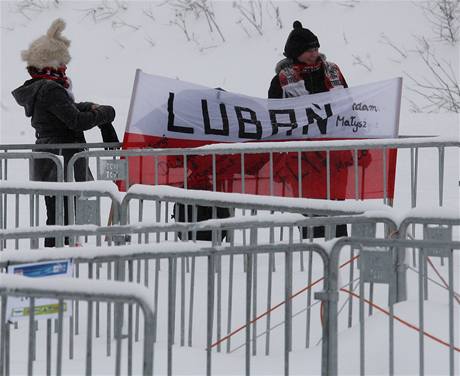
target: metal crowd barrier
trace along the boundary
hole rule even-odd
[[[149,281],[154,280],[155,308],[161,295],[161,284],[166,282],[160,273],[160,259],[169,259],[176,248],[185,249],[184,253],[178,255],[173,265],[174,273],[180,272],[180,291],[174,279],[174,296],[179,295],[180,319],[174,332],[180,332],[180,346],[190,346],[198,340],[193,338],[194,306],[196,291],[207,291],[199,288],[201,281],[196,279],[196,265],[200,265],[200,259],[190,250],[198,247],[207,248],[206,243],[176,242],[172,243],[162,242],[155,244],[155,235],[162,232],[198,231],[202,229],[217,231],[246,228],[253,229],[273,226],[273,215],[257,215],[244,218],[232,218],[195,223],[143,224],[90,228],[86,226],[71,226],[25,230],[21,229],[0,233],[0,240],[52,236],[112,236],[115,243],[121,244],[126,242],[125,234],[152,234],[150,245],[133,245],[122,247],[108,248],[92,247],[61,249],[52,252],[55,257],[62,258],[63,252],[69,257],[76,255],[91,258],[96,265],[107,264],[102,269],[96,268],[96,278],[102,278],[105,273],[108,279],[116,276],[149,285]],[[270,311],[276,286],[286,278],[286,270],[278,263],[278,278],[274,278],[272,266],[278,254],[285,252],[286,247],[296,246],[295,254],[316,249],[317,245],[311,243],[295,244],[293,236],[295,227],[306,225],[345,223],[355,225],[373,223],[385,223],[388,227],[395,228],[394,222],[387,218],[373,218],[368,215],[346,216],[309,219],[297,214],[286,214],[278,216],[277,225],[289,227],[289,244],[265,245],[279,250],[278,252],[252,253],[250,264],[246,257],[245,268],[238,269],[234,262],[235,258],[247,253],[247,249],[265,247],[252,238],[249,247],[236,247],[233,243],[228,247],[220,248],[214,262],[216,299],[214,333],[214,346],[219,352],[224,344],[230,353],[230,338],[224,340],[224,323],[225,313],[222,307],[226,300],[228,305],[226,332],[226,336],[230,335],[235,322],[249,322],[256,319],[262,308],[260,304],[264,283],[260,282],[265,273],[267,280],[267,297],[265,303],[268,310],[264,314],[266,330],[262,333],[257,332],[255,323],[246,327],[252,333],[251,344],[245,346],[248,353],[256,354],[258,341],[265,337],[265,352],[268,356],[272,350],[271,337],[278,338],[271,332],[280,324],[273,325],[273,319],[283,319]],[[237,316],[232,307],[238,304],[234,301],[241,273],[251,280],[251,301],[249,315],[249,320]],[[17,262],[44,261],[49,257],[49,250],[43,258],[37,251],[4,251],[0,256],[0,267]],[[307,321],[306,331],[307,343],[301,347],[309,347],[310,337],[320,325],[319,320],[310,334],[312,317],[310,309],[316,304],[311,302],[311,289],[305,289],[305,277],[297,273],[297,284],[304,288],[296,294],[308,293],[307,307],[294,314],[297,318],[303,312]],[[124,252],[128,261],[128,270],[120,270],[116,268],[117,256],[110,261],[102,258],[113,252]],[[317,271],[318,267],[310,264],[308,277],[308,285],[312,285],[312,269]],[[134,339],[138,338],[139,320],[136,314]],[[100,331],[99,311],[96,311],[96,334]],[[186,278],[186,271],[189,258],[191,258],[190,277]],[[292,262],[295,255],[291,255],[289,275],[293,275]],[[190,291],[188,307],[186,303],[186,291]],[[129,255],[137,250],[139,255],[134,258]],[[302,341],[303,336],[298,336],[297,344]],[[156,259],[154,267],[148,262]],[[75,260],[79,266],[84,261]],[[107,316],[107,323],[114,321]],[[189,322],[187,334],[185,322]],[[145,241],[149,242],[150,237],[146,236]],[[218,239],[214,247],[219,247]],[[110,353],[110,343],[106,353]],[[74,324],[78,330],[78,321]],[[186,320],[187,307],[188,311],[188,320]],[[289,314],[293,315],[291,306]],[[142,247],[142,252],[136,247]],[[296,304],[302,306],[302,302]]]
[[[354,361],[347,357],[339,365],[338,330],[338,314],[339,294],[343,292],[359,300],[359,314],[360,318],[359,337],[359,371],[362,375],[366,374],[366,355],[373,351],[379,353],[379,360],[385,357],[385,350],[380,347],[376,349],[371,349],[365,329],[364,303],[371,305],[388,316],[388,374],[393,375],[399,373],[395,369],[395,355],[399,354],[405,356],[413,346],[404,341],[401,337],[395,338],[395,321],[403,324],[413,330],[418,331],[419,375],[425,374],[425,337],[435,340],[439,346],[443,346],[449,349],[447,362],[449,375],[455,375],[455,353],[460,352],[460,348],[456,347],[454,342],[455,330],[458,320],[454,315],[454,297],[458,300],[458,294],[454,292],[454,274],[459,271],[454,269],[454,251],[460,251],[460,242],[456,241],[368,239],[362,238],[342,238],[335,243],[329,255],[329,270],[327,286],[319,298],[323,300],[325,307],[325,322],[328,344],[327,375],[336,375]],[[423,260],[426,256],[438,257],[442,254],[448,261],[448,281],[444,287],[448,292],[448,338],[439,338],[434,334],[425,331],[424,306],[425,302],[423,277],[426,272]],[[416,249],[418,253],[419,266],[418,273],[418,325],[405,321],[396,315],[394,307],[397,300],[396,282],[398,269],[404,267],[398,260],[398,252],[402,249]],[[360,267],[359,294],[339,287],[338,269],[342,251],[345,246],[359,247],[360,251]],[[377,283],[387,286],[388,306],[388,311],[378,307],[375,303],[364,298],[364,291],[366,284]],[[439,365],[443,364],[437,357],[429,358],[429,363]],[[399,352],[395,350],[395,343],[403,342],[404,350]],[[350,370],[344,372],[359,372]],[[349,341],[348,346],[353,346]],[[423,221],[419,218],[415,221]]]
[[[460,148],[460,141],[439,137],[412,137],[408,138],[376,140],[318,141],[274,142],[270,143],[224,144],[210,145],[198,148],[182,149],[137,149],[105,151],[85,151],[74,155],[68,165],[68,178],[72,179],[75,162],[79,159],[87,159],[96,158],[99,179],[124,181],[126,187],[130,187],[128,167],[128,157],[153,157],[153,167],[158,167],[158,157],[175,156],[182,157],[184,162],[184,171],[187,171],[187,158],[191,156],[212,156],[212,182],[213,190],[216,191],[216,157],[224,155],[240,155],[242,162],[242,182],[244,182],[244,156],[255,154],[268,154],[272,162],[274,153],[297,153],[299,160],[301,153],[315,151],[326,152],[327,182],[327,197],[331,197],[330,151],[351,150],[353,154],[356,199],[359,199],[358,168],[358,150],[381,149],[383,153],[383,171],[386,171],[387,162],[385,151],[391,149],[408,150],[410,154],[410,176],[411,206],[415,207],[417,203],[419,168],[419,150],[434,149],[438,154],[438,201],[440,206],[444,205],[445,153],[447,148]],[[391,204],[391,200],[388,199],[386,187],[387,177],[385,172],[383,176],[384,203]],[[273,187],[273,163],[270,164],[269,185]],[[156,174],[155,179],[155,185],[159,182]],[[187,179],[185,175],[185,187],[187,187]],[[301,162],[298,167],[301,172]],[[430,179],[430,185],[434,181]],[[303,176],[298,172],[299,177]],[[244,193],[244,183],[242,188]]]
[[[201,290],[209,292],[209,283],[212,287],[212,306],[214,311],[216,286],[222,283],[209,276],[214,275],[219,264],[216,260],[222,256],[249,255],[246,282],[250,279],[250,294],[246,296],[246,323],[253,322],[251,296],[254,292],[254,257],[270,253],[281,253],[288,257],[287,247],[292,253],[320,249],[326,256],[329,273],[325,273],[324,290],[316,293],[315,297],[323,302],[325,309],[323,319],[323,328],[327,333],[322,336],[323,349],[322,374],[338,374],[337,362],[338,292],[344,292],[360,300],[360,367],[362,374],[365,374],[364,303],[370,301],[375,307],[375,301],[364,299],[364,286],[370,283],[388,284],[389,324],[389,373],[394,375],[394,320],[400,320],[392,311],[397,298],[397,273],[402,266],[398,260],[398,250],[405,249],[421,248],[425,251],[443,249],[447,250],[460,249],[460,242],[447,242],[346,238],[340,239],[330,246],[331,250],[315,244],[293,244],[291,234],[290,243],[275,245],[258,245],[243,247],[207,247],[194,242],[159,243],[157,249],[151,246],[127,246],[105,249],[95,248],[86,250],[75,248],[66,250],[67,256],[75,258],[76,262],[100,263],[124,260],[128,262],[128,280],[136,280],[132,260],[168,260],[168,295],[168,317],[175,317],[176,307],[177,272],[181,264],[180,299],[181,323],[185,318],[185,308],[183,304],[185,285],[185,267],[182,263],[186,257],[204,257],[208,259],[208,287]],[[360,249],[360,263],[359,294],[355,293],[350,285],[339,286],[338,274],[344,246],[349,246]],[[41,258],[38,252],[9,252],[2,254],[2,267],[7,263],[50,260],[62,258],[62,250],[57,249]],[[225,228],[221,222],[233,222],[230,227],[237,226],[236,220],[209,220],[210,227],[200,224],[151,225],[151,230],[162,231],[167,227],[175,227],[175,231],[208,228]],[[292,340],[292,307],[286,304],[284,341],[285,356],[284,371],[289,371],[289,353],[292,348],[289,344]],[[219,336],[210,336],[209,331],[213,333],[217,330],[216,324],[209,325],[216,317],[208,312],[206,341],[208,351],[207,360],[208,374],[211,374],[211,350],[213,341],[219,342]],[[172,373],[172,356],[176,335],[176,320],[170,320],[167,328],[168,346],[168,373]],[[246,334],[245,342],[246,354],[245,372],[250,372],[250,355],[254,348],[255,342],[250,333],[250,324],[244,327]],[[449,292],[453,290],[453,271],[452,256],[449,256]],[[130,226],[113,226],[106,231],[126,233],[130,232]],[[90,231],[65,228],[68,234],[78,231],[88,234],[92,232],[102,232],[101,228]],[[284,280],[288,274],[292,277],[292,259],[289,255],[288,269],[284,270]],[[131,312],[128,338],[135,336],[133,327],[133,317]],[[292,294],[292,281],[287,281],[289,292],[284,298],[288,301]],[[449,333],[453,333],[454,323],[450,312]],[[294,221],[295,225],[304,224],[312,220],[302,218],[302,222]],[[185,327],[181,327],[181,346],[185,336]],[[453,350],[453,339],[449,338],[450,358]],[[260,225],[260,220],[244,225],[255,226]],[[209,264],[209,251],[213,252],[214,260]],[[423,313],[421,313],[420,329],[423,334]],[[145,233],[146,229],[137,227],[135,231]],[[425,272],[419,269],[419,282]],[[454,375],[453,363],[449,363],[450,371]],[[8,235],[12,237],[26,235],[17,233]],[[449,307],[452,307],[453,291],[449,303]],[[423,283],[422,290],[419,294],[423,300]],[[155,266],[155,272],[159,271],[157,262]],[[314,224],[319,223],[318,219],[313,219]],[[420,341],[424,341],[422,334]],[[156,299],[155,306],[159,305]],[[158,290],[153,294],[157,296]]]
[[[6,153],[19,150],[23,151],[46,150],[52,150],[75,149],[106,149],[108,148],[113,149],[122,147],[122,143],[64,143],[62,144],[0,144],[0,149]]]
[[[153,374],[153,343],[151,334],[154,313],[149,292],[144,287],[134,284],[95,281],[87,282],[64,278],[55,279],[51,281],[12,275],[0,274],[1,319],[0,328],[0,376],[21,373],[33,374],[35,369],[38,374],[51,374],[53,352],[55,356],[55,373],[60,376],[66,368],[67,362],[63,360],[63,351],[66,347],[64,339],[64,304],[72,304],[78,301],[87,301],[87,338],[84,347],[85,374],[90,376],[93,372],[93,357],[95,344],[93,340],[93,304],[103,302],[110,304],[130,305],[135,304],[142,310],[144,321],[142,356],[139,369],[135,370],[147,376]],[[51,319],[46,320],[47,331],[45,348],[46,358],[45,364],[34,364],[38,359],[38,354],[44,352],[37,340],[38,329],[43,322],[36,321],[36,301],[40,298],[57,299],[56,339],[55,352],[52,351]],[[8,318],[8,301],[14,297],[21,297],[29,300],[27,325],[11,330]],[[113,374],[121,375],[121,338],[118,338],[114,370]],[[28,364],[26,369],[15,368],[15,364],[11,359],[17,349],[20,353],[21,365]],[[12,348],[11,337],[16,335],[21,336],[25,339],[19,349]],[[67,372],[75,373],[78,366],[73,365]]]
[[[92,182],[70,183],[42,182],[12,183],[3,180],[0,184],[0,221],[0,229],[8,229],[8,222],[14,223],[15,228],[26,226],[34,227],[39,225],[46,211],[41,203],[40,197],[54,197],[56,201],[55,208],[55,219],[57,225],[64,225],[65,221],[70,224],[92,224],[100,226],[102,222],[101,217],[102,208],[101,199],[106,198],[110,200],[109,210],[107,210],[107,219],[114,223],[119,223],[119,209],[122,196],[115,185],[109,182]],[[8,211],[8,199],[14,195],[14,217]],[[65,213],[64,206],[67,199],[68,214],[68,218],[64,218]],[[63,239],[57,239],[59,245],[63,246]],[[24,213],[28,205],[28,218]],[[16,241],[17,250],[20,242]],[[4,243],[0,247],[5,247]]]
[[[213,217],[216,218],[218,208],[228,208],[231,216],[244,215],[247,210],[254,216],[261,211],[266,211],[276,215],[272,217],[275,222],[278,213],[294,213],[323,216],[352,215],[362,214],[367,211],[374,210],[389,214],[391,209],[384,205],[373,202],[328,201],[299,198],[278,197],[192,190],[163,186],[134,185],[129,189],[124,198],[121,207],[121,223],[125,224],[134,222],[129,217],[133,217],[131,207],[132,201],[138,201],[137,221],[141,224],[145,219],[145,212],[155,213],[155,221],[168,223],[170,213],[174,213],[175,219],[179,217],[178,203],[185,206],[184,215],[185,222],[197,222],[197,210],[199,206],[212,208]],[[279,228],[279,240],[283,240],[283,228],[275,224],[269,230],[269,234],[260,234],[269,238],[270,243],[275,243],[275,229]],[[328,240],[333,237],[335,226],[326,226],[325,236]],[[227,239],[232,239],[235,243],[235,233],[231,231],[227,234]],[[242,230],[242,243],[246,244],[247,236],[246,231]],[[312,240],[312,228],[309,228],[311,242]],[[149,202],[153,204],[150,208],[146,206]],[[187,239],[187,233],[182,235]],[[168,240],[167,233],[164,240]],[[366,231],[375,231],[373,228]],[[298,228],[302,233],[302,227]],[[191,218],[189,213],[191,207]]]
[[[29,165],[29,177],[33,175],[33,161],[36,160],[43,159],[52,161],[56,165],[57,177],[57,182],[64,182],[64,170],[62,161],[60,157],[54,154],[47,152],[5,152],[0,154],[0,180],[8,180],[9,174],[8,162],[15,160],[24,160],[28,161]],[[26,178],[25,181],[30,180]],[[15,173],[16,175],[16,168]]]
[[[178,363],[173,362],[173,346],[176,342],[177,335],[176,322],[176,296],[180,294],[180,302],[184,303],[185,296],[184,271],[183,260],[187,257],[193,257],[194,263],[206,267],[206,281],[203,287],[192,292],[190,306],[193,311],[193,298],[197,300],[201,297],[206,301],[206,313],[205,338],[199,338],[197,346],[206,346],[206,374],[212,374],[212,343],[220,338],[214,334],[220,329],[214,322],[217,313],[215,300],[216,284],[222,283],[215,279],[217,260],[226,257],[244,256],[247,260],[247,271],[240,284],[247,291],[243,300],[241,295],[233,296],[233,304],[245,305],[244,322],[251,322],[252,314],[253,275],[253,257],[274,254],[284,255],[286,265],[283,275],[285,283],[285,293],[284,297],[287,301],[292,293],[292,283],[290,279],[292,266],[292,258],[295,253],[307,250],[318,253],[323,261],[328,259],[323,248],[314,244],[292,244],[238,247],[201,247],[197,244],[188,242],[180,243],[150,245],[142,249],[132,249],[128,246],[113,247],[101,252],[82,252],[78,248],[73,248],[67,251],[67,257],[71,257],[81,265],[85,263],[91,265],[95,263],[104,264],[118,263],[117,270],[127,261],[128,279],[134,281],[132,261],[138,259],[158,265],[161,260],[167,261],[167,274],[163,280],[167,280],[167,293],[160,302],[165,300],[167,304],[159,305],[157,300],[155,306],[154,326],[148,335],[157,342],[157,336],[161,337],[163,328],[157,326],[157,319],[162,322],[167,321],[166,333],[167,351],[167,367],[166,372],[169,376],[174,373],[173,365]],[[289,373],[289,350],[292,339],[291,306],[287,303],[284,314],[285,327],[284,336],[286,356],[284,366],[285,372]],[[24,254],[20,257],[22,261],[32,262],[47,261],[57,258],[62,257],[62,250],[57,249],[40,258],[40,252],[16,252]],[[127,337],[128,357],[132,357],[133,339],[138,336],[139,324],[133,329],[133,310],[129,307]],[[252,339],[251,341],[251,328],[248,324],[245,331],[245,340],[246,354],[244,367],[246,375],[250,373]],[[180,322],[185,320],[185,304],[180,304]],[[185,332],[182,326],[180,334],[180,339],[182,347],[185,339]],[[179,266],[182,271],[180,283],[176,280]],[[190,321],[189,334],[196,323]],[[114,321],[118,323],[122,321],[119,316],[115,316]],[[159,293],[157,286],[154,295],[156,300]],[[114,335],[117,339],[117,327],[114,327]],[[203,284],[196,281],[199,288]],[[13,264],[12,260],[8,260],[9,264]],[[205,294],[198,295],[198,291]],[[113,311],[118,312],[116,306]],[[156,273],[155,279],[159,281]],[[161,369],[159,373],[165,373]]]

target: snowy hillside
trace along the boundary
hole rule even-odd
[[[71,53],[73,59],[69,65],[68,74],[72,79],[77,100],[89,100],[113,105],[118,110],[115,125],[120,137],[124,131],[135,70],[139,67],[146,72],[180,79],[212,87],[223,87],[227,90],[265,98],[276,62],[281,59],[285,41],[295,19],[299,19],[319,37],[321,51],[340,66],[350,86],[401,76],[405,78],[400,134],[459,134],[458,114],[430,115],[410,112],[414,106],[423,107],[426,101],[408,89],[418,89],[410,80],[407,74],[418,80],[429,77],[433,74],[415,51],[420,46],[416,39],[423,36],[446,67],[451,66],[458,82],[459,47],[439,40],[437,33],[418,2],[402,1],[278,1],[248,2],[214,1],[210,9],[220,34],[213,23],[211,33],[204,11],[180,11],[181,1],[144,2],[138,1],[37,1],[1,1],[1,143],[34,142],[34,135],[21,109],[14,101],[10,92],[28,78],[20,53],[33,40],[44,33],[52,20],[60,16],[67,21],[66,35],[72,40]],[[88,139],[95,142],[101,140],[98,131],[91,131]],[[254,20],[252,25],[244,16],[251,16],[251,3],[254,7]]]

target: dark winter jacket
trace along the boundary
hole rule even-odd
[[[347,88],[348,86],[339,68],[336,64],[326,60],[326,56],[321,54],[319,58],[318,69],[309,69],[306,65],[288,58],[281,60],[277,65],[275,69],[276,74],[272,79],[268,93],[268,98],[278,98],[278,99],[295,96],[310,94],[314,94],[328,91],[334,87],[342,87]],[[296,92],[293,93],[286,90],[288,86],[293,86]]]
[[[72,97],[63,86],[56,82],[44,79],[32,79],[27,81],[20,87],[15,89],[12,93],[18,104],[24,107],[26,116],[31,118],[31,124],[36,132],[36,144],[81,143],[85,143],[83,132],[97,126],[111,123],[115,117],[115,110],[109,106],[101,106],[91,110],[92,102],[75,103]],[[53,163],[48,160],[36,160],[32,179],[43,181],[56,181],[56,172]],[[45,151],[64,156],[65,174],[67,164],[71,157],[83,149],[71,149],[55,150],[43,149]],[[82,161],[76,168],[75,181],[83,181],[89,179],[90,173]]]

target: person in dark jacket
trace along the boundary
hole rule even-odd
[[[115,117],[115,111],[113,107],[104,105],[99,105],[89,102],[76,103],[71,90],[71,81],[66,75],[67,65],[71,59],[68,49],[71,41],[62,35],[66,23],[61,19],[57,19],[52,24],[46,34],[31,43],[28,50],[22,51],[22,58],[27,64],[27,70],[31,77],[21,86],[14,90],[12,94],[20,106],[24,107],[26,116],[31,118],[31,125],[35,130],[36,144],[53,144],[86,143],[83,132],[97,126],[101,131],[103,142],[118,142],[118,137],[111,123]],[[34,161],[31,179],[41,181],[57,181],[57,172],[54,164],[51,160],[41,159]],[[52,149],[44,148],[36,151],[44,151],[64,156],[64,173],[66,178],[68,162],[74,154],[84,150],[80,148],[62,149]],[[81,181],[92,180],[92,175],[84,160],[79,159],[75,167],[75,181]],[[55,210],[55,197],[46,197],[47,217],[47,225],[56,225]],[[54,246],[54,238],[46,238],[44,246]],[[67,224],[67,214],[64,215]],[[67,201],[65,205],[67,210]]]
[[[340,88],[347,88],[348,86],[342,73],[337,64],[327,61],[325,55],[319,53],[320,44],[316,35],[308,29],[304,28],[299,20],[295,22],[286,42],[284,52],[285,58],[277,64],[275,70],[276,74],[272,79],[268,93],[269,98],[281,99],[325,92]],[[325,181],[326,174],[325,169],[325,153],[317,152],[301,153],[306,166],[317,166],[309,169],[309,179],[303,179],[302,190],[304,197],[317,198],[318,188],[324,185],[320,183]],[[331,153],[331,166],[338,164],[344,165],[343,161],[352,166],[352,157],[349,151]],[[339,187],[332,186],[331,198],[345,199],[346,186]],[[313,227],[313,237],[324,237],[325,233],[323,226]],[[347,236],[347,231],[346,225],[337,225],[336,230],[336,236]],[[347,168],[343,168],[336,174],[342,174],[341,180],[346,181]],[[303,228],[303,237],[309,237],[308,229]],[[313,184],[314,180],[320,184]]]

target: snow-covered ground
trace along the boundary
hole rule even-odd
[[[451,66],[458,83],[459,73],[459,43],[453,46],[441,41],[417,1],[263,1],[261,34],[248,23],[232,1],[214,1],[212,6],[225,43],[216,31],[210,33],[206,17],[187,14],[185,20],[190,42],[176,23],[181,20],[175,13],[177,1],[161,2],[121,1],[115,2],[93,1],[1,1],[0,78],[0,144],[34,143],[34,133],[22,110],[15,102],[10,92],[28,78],[20,53],[33,40],[44,33],[52,20],[60,16],[67,21],[66,35],[72,40],[71,53],[73,58],[68,69],[76,99],[114,105],[118,114],[114,124],[120,138],[124,133],[135,69],[140,67],[142,71],[265,98],[277,61],[281,59],[285,41],[294,20],[298,19],[319,37],[322,52],[340,66],[350,86],[401,76],[404,80],[400,127],[400,135],[437,135],[460,138],[459,114],[443,111],[432,113],[413,112],[414,104],[422,108],[425,100],[409,90],[414,88],[407,74],[420,79],[431,75],[428,68],[414,51],[417,47],[416,36],[425,36],[438,57]],[[175,346],[174,373],[203,375],[205,355],[203,350],[205,322],[205,264],[197,266],[197,310],[194,330],[201,335],[193,348]],[[387,341],[387,318],[377,312],[367,323],[367,372],[374,374],[388,373]],[[305,351],[305,312],[294,318],[294,350],[291,356],[291,372],[295,374],[316,374],[320,372],[321,345]],[[396,323],[396,374],[418,374],[418,333]],[[429,208],[437,205],[437,150],[420,153],[418,206]],[[426,308],[427,331],[447,340],[447,293],[433,286]],[[264,336],[260,338],[258,355],[253,358],[253,371],[259,374],[282,374],[283,325],[272,332],[272,356],[263,356]],[[359,370],[359,327],[347,328],[341,325],[339,352],[341,374],[357,374]],[[458,151],[448,150],[446,156],[445,206],[460,210],[459,183],[460,164]],[[402,152],[398,154],[395,206],[401,210],[410,208],[409,171],[409,153]],[[448,373],[448,350],[444,347],[427,339],[425,353],[427,374],[444,374]],[[229,354],[215,354],[213,371],[220,374],[242,374],[244,370],[244,348]],[[399,316],[417,325],[417,275],[409,271],[410,300],[396,307]],[[155,347],[155,372],[165,373],[166,309],[159,316],[161,331],[160,341]],[[113,374],[113,359],[107,360],[104,355],[104,339],[95,342],[94,373]],[[266,260],[260,258],[260,311],[265,309],[265,290]],[[81,352],[73,362],[65,363],[64,372],[82,373],[85,353]],[[306,286],[306,273],[299,271],[297,258],[295,264],[294,291]],[[11,181],[23,181],[27,179],[19,163],[10,168]],[[277,303],[283,295],[283,281],[280,272],[272,302]],[[15,351],[13,364],[19,366],[18,372],[25,372],[24,354]],[[235,327],[243,322],[243,298],[233,320]],[[25,339],[13,331],[13,348],[21,349]],[[96,142],[101,140],[97,129],[87,132],[87,141]],[[316,345],[320,334],[320,327],[312,327],[312,345]],[[304,294],[294,308],[294,313],[305,308],[306,299]],[[85,337],[82,333],[77,339],[77,349],[83,350]],[[381,288],[376,298],[382,305],[385,301],[385,291]],[[315,324],[319,323],[319,305],[312,310]],[[233,341],[233,346],[243,342],[244,334],[240,332]],[[283,28],[278,27],[275,10],[278,6]],[[167,273],[161,271],[161,286],[167,286]],[[459,262],[455,263],[457,290],[459,285]],[[135,346],[135,359],[140,360],[140,347]],[[43,359],[44,346],[39,345],[39,359]],[[249,1],[235,3],[249,9]],[[456,345],[460,345],[457,318]],[[277,262],[281,271],[285,264],[281,258]],[[238,269],[241,283],[244,279],[243,271]],[[322,275],[320,269],[314,271],[314,277]],[[440,267],[446,277],[447,267]],[[282,314],[272,322],[282,321]],[[228,266],[224,265],[224,274],[228,272]],[[245,290],[243,284],[235,289]],[[266,325],[263,319],[259,329]],[[166,297],[164,290],[160,301]],[[457,304],[456,317],[460,315]]]

